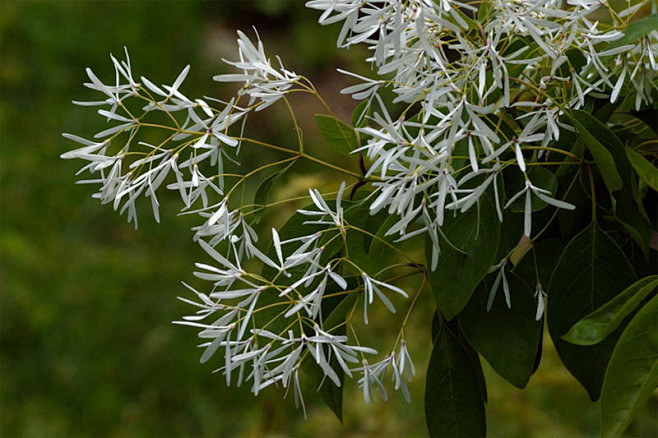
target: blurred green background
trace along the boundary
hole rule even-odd
[[[1,185],[0,272],[1,289],[0,324],[0,436],[54,437],[63,436],[397,436],[425,436],[423,405],[423,369],[428,361],[431,302],[426,298],[411,325],[414,338],[411,348],[419,372],[412,386],[413,401],[409,404],[393,393],[390,401],[367,406],[352,381],[345,392],[345,420],[342,426],[322,404],[309,397],[309,419],[305,421],[292,402],[273,389],[255,399],[246,388],[227,388],[211,364],[199,365],[195,331],[170,324],[190,309],[174,298],[185,293],[179,281],[191,279],[192,264],[200,255],[189,228],[197,223],[193,217],[175,217],[178,206],[175,197],[164,197],[163,222],[158,226],[144,209],[137,232],[112,210],[90,198],[92,188],[73,184],[80,163],[60,160],[59,155],[73,146],[60,136],[67,131],[89,137],[104,124],[92,110],[71,105],[71,99],[94,99],[93,93],[82,87],[89,66],[102,78],[113,77],[109,53],[122,54],[124,44],[130,49],[134,71],[158,83],[171,83],[186,63],[193,67],[183,90],[190,96],[228,97],[230,91],[211,80],[211,75],[229,71],[220,58],[236,59],[235,30],[257,26],[270,56],[280,53],[287,67],[312,79],[339,115],[347,121],[354,103],[337,92],[348,82],[335,74],[336,67],[358,69],[363,53],[355,49],[339,52],[333,47],[338,27],[323,28],[316,24],[317,12],[304,10],[302,0],[242,1],[5,1],[0,2],[0,181]],[[594,436],[598,430],[597,408],[561,365],[548,340],[543,363],[525,391],[516,390],[486,368],[490,394],[487,411],[490,436],[533,437]],[[286,115],[275,110],[257,121],[258,136],[283,145],[294,137]],[[656,436],[655,396],[630,429],[630,436]],[[328,177],[310,166],[286,182],[284,190],[301,192]],[[384,313],[371,324],[372,339],[384,341],[392,328]],[[322,146],[313,135],[313,109],[300,102],[301,126],[309,126],[307,141]],[[246,161],[257,154],[246,150]],[[285,217],[270,217],[280,223]]]

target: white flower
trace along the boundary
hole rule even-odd
[[[510,291],[507,279],[505,275],[505,270],[507,263],[507,259],[503,259],[501,262],[491,267],[488,272],[491,273],[497,270],[498,272],[491,289],[487,303],[487,313],[491,310],[492,305],[502,280],[503,289],[506,303],[508,308],[511,308],[511,304]]]
[[[575,209],[575,205],[549,197],[550,191],[534,186],[529,180],[526,180],[524,186],[520,191],[510,198],[505,206],[506,209],[509,206],[520,197],[525,194],[524,213],[524,236],[531,237],[532,205],[531,195],[533,194],[546,203],[555,207],[570,210]]]
[[[222,82],[245,82],[243,92],[251,96],[250,106],[256,99],[261,101],[255,111],[259,111],[273,104],[286,94],[289,89],[300,79],[295,73],[284,68],[280,60],[278,69],[272,66],[264,51],[262,42],[256,33],[257,41],[256,45],[242,32],[238,30],[238,47],[240,60],[235,62],[223,60],[229,64],[244,72],[240,74],[224,74],[215,76],[214,80]]]
[[[412,376],[415,375],[415,368],[406,347],[406,342],[403,338],[400,342],[399,350],[395,359],[391,363],[393,370],[393,378],[395,390],[401,390],[406,400],[410,403],[410,395],[406,381],[411,382]]]
[[[384,379],[387,368],[394,362],[394,355],[390,354],[384,359],[371,365],[366,359],[363,359],[362,366],[354,370],[355,371],[364,373],[358,381],[359,386],[362,390],[365,402],[369,404],[374,401],[373,392],[373,386],[377,389],[381,397],[385,401],[389,400],[386,391],[382,382]]]
[[[535,318],[538,322],[541,319],[544,313],[545,305],[544,301],[547,295],[543,289],[541,284],[537,282],[536,289],[534,295],[537,301],[537,308]]]
[[[392,313],[396,312],[395,308],[392,303],[380,289],[378,286],[388,289],[401,295],[408,299],[408,295],[402,289],[384,282],[379,281],[369,277],[366,273],[362,273],[361,277],[364,283],[364,320],[367,325],[368,323],[368,317],[367,312],[368,306],[373,303],[375,294],[379,298],[388,310]]]
[[[320,219],[313,221],[306,221],[305,224],[328,225],[334,225],[342,231],[340,232],[345,232],[345,225],[343,215],[343,210],[341,203],[345,187],[345,182],[342,182],[336,197],[334,211],[330,208],[320,193],[317,189],[309,189],[310,196],[314,204],[318,209],[318,211],[299,209],[298,213],[308,216],[317,217]],[[329,216],[329,220],[325,219]]]

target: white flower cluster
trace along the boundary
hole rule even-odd
[[[369,365],[364,356],[377,353],[373,348],[350,344],[347,335],[331,333],[348,323],[345,319],[336,327],[325,327],[322,309],[326,297],[362,297],[364,322],[368,323],[368,309],[378,300],[393,313],[396,309],[386,293],[391,292],[408,297],[402,289],[373,277],[352,262],[331,251],[343,245],[349,227],[341,205],[345,184],[341,184],[332,209],[317,189],[309,192],[315,208],[297,211],[299,215],[308,217],[304,224],[316,231],[283,240],[272,228],[273,254],[258,247],[259,236],[245,216],[255,212],[244,206],[232,210],[229,206],[230,195],[253,171],[226,187],[224,168],[224,160],[236,161],[243,139],[242,134],[248,114],[271,105],[299,86],[307,91],[311,87],[300,83],[301,78],[283,67],[274,68],[266,56],[260,39],[255,45],[240,31],[238,35],[239,62],[228,62],[243,73],[215,76],[218,81],[244,83],[236,98],[226,102],[208,97],[192,100],[179,91],[189,71],[188,65],[171,85],[158,86],[146,78],[134,79],[127,51],[125,62],[111,56],[115,71],[115,84],[103,84],[89,68],[87,73],[91,81],[85,86],[105,94],[106,100],[74,103],[85,106],[107,106],[97,112],[115,125],[97,134],[94,142],[71,134],[63,135],[83,146],[61,155],[66,159],[81,159],[89,162],[81,169],[97,176],[80,183],[98,183],[102,187],[94,196],[128,214],[128,221],[137,224],[136,200],[143,194],[150,198],[154,216],[159,222],[159,203],[155,192],[163,185],[180,194],[186,212],[200,215],[204,222],[193,228],[195,239],[216,264],[197,263],[195,276],[212,284],[211,292],[204,293],[186,284],[199,300],[180,299],[197,307],[199,311],[177,323],[199,328],[204,349],[200,362],[207,362],[220,347],[223,351],[224,365],[220,368],[228,383],[251,381],[254,394],[272,384],[294,389],[295,401],[304,407],[298,372],[304,359],[314,361],[328,379],[321,384],[343,384],[338,371],[350,377],[356,372],[364,373],[360,383],[369,402],[373,385],[386,397],[382,381],[387,370],[391,369],[395,388],[409,398],[405,377],[410,381],[414,369],[402,337],[384,361]],[[135,140],[140,132],[147,129],[165,132],[162,141],[155,145]],[[350,284],[340,273],[345,263],[354,277]],[[239,136],[229,132],[237,122],[241,122]],[[259,261],[268,274],[254,271]],[[244,95],[249,99],[244,105],[238,104]],[[163,114],[170,125],[160,125]],[[357,305],[354,299],[349,318]],[[199,199],[202,205],[193,209]],[[265,143],[246,139],[257,144]]]
[[[560,137],[560,129],[573,130],[564,119],[564,108],[579,109],[585,105],[587,96],[606,97],[613,103],[623,94],[634,100],[635,109],[652,100],[658,69],[658,29],[629,44],[607,47],[624,35],[620,30],[637,11],[648,4],[648,0],[640,0],[619,14],[611,10],[612,23],[606,25],[591,19],[593,12],[608,10],[607,2],[575,0],[485,0],[478,7],[455,0],[310,0],[305,5],[322,11],[320,24],[343,23],[338,39],[340,48],[365,42],[373,53],[369,59],[381,79],[371,79],[348,73],[362,82],[342,90],[358,100],[368,100],[373,111],[372,126],[358,129],[368,140],[357,152],[363,153],[373,162],[368,174],[378,173],[381,178],[370,207],[373,213],[385,208],[401,218],[392,229],[404,238],[414,236],[416,232],[406,233],[406,226],[418,218],[422,220],[434,243],[431,268],[436,266],[440,249],[438,235],[447,211],[463,212],[474,206],[492,183],[498,215],[519,197],[525,195],[525,236],[532,235],[531,198],[535,197],[557,208],[574,209],[572,205],[553,198],[547,190],[534,184],[527,172]],[[498,191],[497,178],[501,170],[514,165],[524,176],[527,185],[506,203]],[[410,105],[395,121],[389,114],[390,105],[378,95],[385,86],[397,95],[392,103],[403,102]]]
[[[221,82],[232,82],[245,83],[239,94],[246,94],[250,96],[249,106],[258,101],[262,102],[255,110],[261,110],[273,104],[286,94],[301,78],[293,72],[286,70],[278,56],[279,68],[272,67],[270,60],[266,56],[263,45],[259,38],[256,47],[243,32],[238,31],[239,37],[238,41],[239,55],[240,60],[235,62],[223,60],[227,63],[244,72],[240,74],[224,74],[215,76],[214,79]]]
[[[109,107],[98,111],[100,115],[117,124],[96,134],[97,141],[88,140],[72,134],[63,134],[68,139],[80,143],[83,147],[61,154],[63,159],[80,159],[90,162],[78,172],[88,171],[98,177],[79,182],[83,184],[100,184],[101,188],[94,196],[104,204],[110,203],[137,226],[136,200],[143,194],[150,198],[154,217],[159,223],[159,203],[155,192],[172,172],[176,182],[167,185],[168,189],[178,191],[187,210],[200,198],[204,208],[208,206],[211,194],[224,194],[224,159],[235,161],[240,149],[239,139],[249,112],[267,107],[284,95],[297,81],[298,77],[281,66],[277,69],[272,67],[265,56],[260,39],[257,49],[243,33],[239,32],[240,61],[231,64],[243,70],[243,74],[217,76],[215,80],[247,82],[237,99],[225,102],[212,98],[190,100],[179,90],[191,69],[187,65],[171,85],[158,86],[143,76],[139,82],[134,78],[127,50],[125,62],[111,56],[115,71],[115,84],[104,84],[88,67],[87,74],[90,80],[85,86],[106,95],[103,101],[73,101],[77,105]],[[165,131],[168,135],[157,145],[134,141],[140,131],[146,129]],[[153,113],[166,114],[174,126],[163,126],[148,122]],[[246,106],[242,107],[236,103],[244,92],[252,97]],[[229,134],[229,129],[237,122],[242,122],[239,135]],[[209,164],[205,173],[201,170],[205,161]],[[121,146],[111,147],[119,142]],[[129,136],[126,141],[122,134]]]
[[[370,347],[350,345],[347,336],[332,333],[333,327],[323,327],[322,302],[329,292],[333,296],[356,294],[363,288],[363,312],[366,325],[368,308],[373,304],[375,295],[393,314],[395,309],[384,289],[408,297],[404,290],[360,272],[361,285],[351,288],[345,278],[338,273],[342,259],[337,257],[326,259],[332,240],[345,234],[349,225],[344,221],[341,200],[343,184],[332,209],[317,190],[311,190],[310,195],[316,210],[298,210],[299,214],[313,218],[303,224],[321,226],[321,231],[282,241],[276,229],[272,229],[273,254],[269,256],[256,247],[257,236],[241,214],[229,211],[224,201],[197,232],[200,245],[219,266],[197,263],[195,276],[212,283],[212,290],[206,294],[186,285],[200,300],[180,299],[199,308],[196,314],[185,317],[177,323],[200,328],[199,337],[208,340],[199,346],[205,348],[200,361],[205,362],[221,347],[224,352],[224,365],[219,369],[226,377],[227,384],[231,383],[234,370],[238,375],[236,382],[251,381],[254,394],[271,384],[279,384],[285,388],[293,386],[296,402],[304,406],[298,376],[301,363],[307,356],[318,365],[326,377],[337,386],[343,385],[332,360],[344,374],[352,378],[353,372],[360,372],[364,375],[359,381],[367,401],[372,400],[372,388],[376,387],[385,399],[387,395],[381,381],[390,367],[395,385],[409,399],[405,378],[410,379],[415,371],[403,339],[397,352],[393,352],[382,361],[370,365],[363,355],[378,353]],[[249,259],[258,259],[272,274],[267,276],[249,271],[243,267]],[[224,255],[212,246],[223,244]],[[210,245],[200,237],[210,237]],[[359,368],[349,365],[362,363]]]

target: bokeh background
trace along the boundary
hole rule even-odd
[[[287,67],[310,78],[340,116],[347,120],[355,103],[337,92],[350,81],[336,74],[336,66],[364,72],[362,50],[337,51],[334,42],[339,28],[317,26],[317,13],[304,9],[302,0],[144,1],[0,1],[0,182],[1,186],[0,269],[0,436],[50,437],[71,436],[236,436],[381,437],[426,436],[423,411],[424,369],[429,358],[431,302],[426,296],[411,323],[412,350],[418,371],[412,387],[412,404],[393,393],[390,401],[366,405],[353,381],[346,387],[344,424],[340,424],[326,407],[309,396],[308,421],[280,391],[271,390],[255,399],[246,388],[227,388],[211,364],[199,365],[195,331],[170,324],[190,309],[175,297],[186,294],[179,281],[191,279],[192,264],[201,254],[191,239],[195,218],[175,216],[178,206],[175,197],[165,198],[161,225],[144,213],[137,232],[112,210],[90,198],[92,188],[74,184],[78,163],[58,159],[72,145],[60,136],[63,131],[91,137],[104,122],[90,109],[72,106],[71,99],[93,99],[93,93],[82,87],[87,66],[106,79],[113,75],[108,53],[121,54],[125,45],[130,49],[134,71],[158,83],[170,83],[187,63],[193,67],[183,90],[190,96],[229,97],[231,90],[211,80],[212,75],[230,70],[220,58],[236,59],[235,30],[257,27],[270,55],[280,54]],[[490,390],[487,417],[490,436],[529,437],[594,437],[598,431],[597,407],[564,369],[546,337],[543,363],[524,392],[505,383],[484,363]],[[256,136],[283,145],[295,138],[285,113],[274,109],[255,121]],[[326,152],[313,125],[313,113],[320,110],[304,100],[295,103],[310,151],[342,163]],[[330,180],[331,175],[307,166],[288,179],[281,191],[295,193]],[[655,396],[628,431],[630,436],[657,436]],[[372,340],[385,343],[392,330],[388,314],[382,313],[370,325]],[[271,158],[260,151],[245,150],[245,161]],[[285,212],[265,219],[273,224],[285,221]]]

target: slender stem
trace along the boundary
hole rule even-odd
[[[302,131],[298,124],[297,119],[293,110],[287,97],[285,95],[283,99],[288,109],[292,119],[294,126],[295,132],[298,140],[299,154],[304,153],[304,149],[302,135]]]
[[[350,228],[356,231],[367,235],[379,241],[407,259],[412,263],[417,265],[418,263],[406,254],[385,240],[378,236],[368,231],[355,226],[349,223]]]
[[[420,294],[424,287],[427,281],[425,275],[422,279],[421,283],[416,292],[410,304],[400,328],[399,332],[393,347],[393,351],[397,347],[398,343],[403,339],[404,335],[404,330],[408,321],[408,320]]]
[[[362,176],[359,174],[332,164],[324,161],[320,159],[309,155],[305,153],[300,153],[299,155],[304,158],[317,163],[334,170],[354,177],[358,179],[362,179]]]
[[[294,155],[299,155],[299,151],[297,151],[278,146],[265,142],[257,140],[251,138],[241,137],[232,137],[236,140],[242,142],[246,142],[254,144],[282,152]]]

